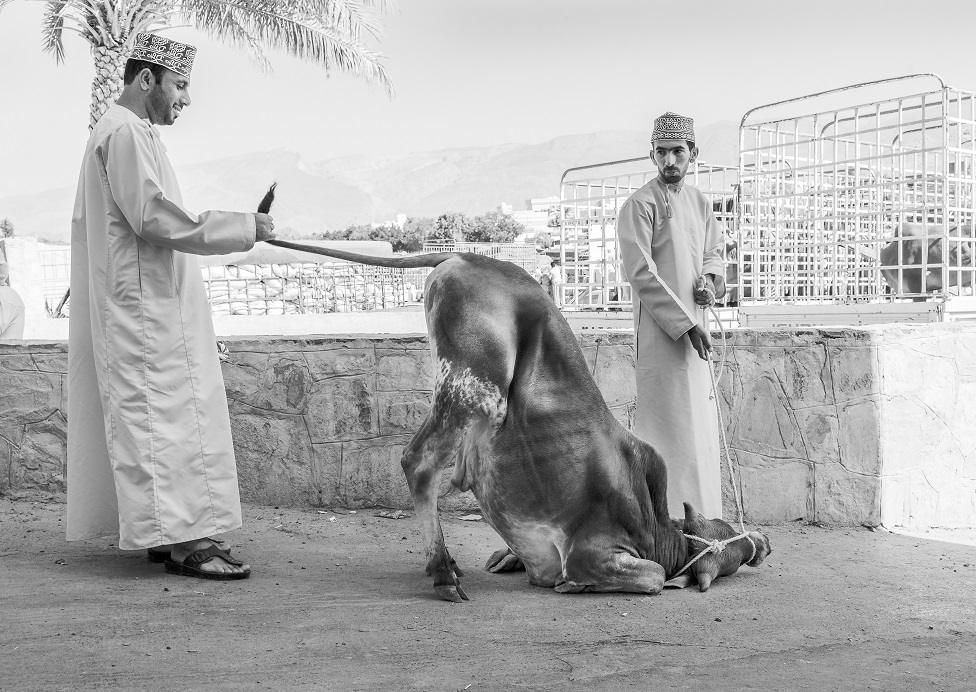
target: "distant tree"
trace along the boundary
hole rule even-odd
[[[0,238],[4,238],[13,237],[15,232],[14,225],[9,218],[4,217],[3,219],[0,219]]]
[[[431,217],[410,217],[404,224],[402,230],[406,238],[409,238],[409,243],[410,249],[404,250],[414,252],[422,250],[424,242],[429,236],[434,227],[435,219]]]
[[[433,227],[426,238],[427,242],[446,243],[451,243],[463,241],[469,232],[473,221],[461,212],[451,212],[440,215],[434,223]]]
[[[425,243],[453,244],[459,242],[482,242],[499,243],[510,242],[518,235],[525,232],[525,227],[509,216],[494,212],[471,218],[460,212],[449,212],[441,215],[435,219],[428,217],[410,217],[402,226],[392,225],[375,226],[358,224],[351,225],[344,229],[321,232],[312,237],[333,240],[373,240],[389,242],[395,252],[420,252]]]
[[[518,222],[508,215],[501,214],[497,212],[489,212],[473,219],[469,227],[464,233],[464,241],[469,242],[502,243],[513,241],[516,236],[525,231],[524,225]]]
[[[422,249],[424,234],[424,227],[411,219],[401,227],[390,225],[373,226],[369,225],[355,224],[341,230],[323,232],[316,234],[314,238],[332,240],[369,241],[382,241],[390,243],[394,252],[417,252]],[[432,226],[432,219],[424,219],[428,222],[427,227]]]

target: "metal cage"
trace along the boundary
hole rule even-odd
[[[215,265],[203,265],[201,270],[213,314],[238,315],[265,315],[318,314],[391,309],[401,307],[412,297],[410,287],[405,285],[404,270],[340,262],[315,263]]]
[[[644,157],[595,164],[568,169],[560,181],[559,244],[549,250],[558,253],[564,275],[564,283],[558,287],[558,301],[564,311],[631,311],[633,294],[622,270],[619,244],[616,237],[616,223],[618,210],[632,194],[659,174],[652,160]],[[714,165],[698,161],[689,173],[688,181],[710,199],[717,219],[725,225],[727,234],[726,253],[727,304],[734,305],[738,297],[737,267],[735,253],[738,169],[731,166]]]
[[[749,326],[943,319],[973,315],[972,286],[976,270],[976,176],[976,96],[950,87],[935,75],[919,74],[857,84],[754,108],[743,116],[740,128],[739,272],[741,279],[741,323]]]

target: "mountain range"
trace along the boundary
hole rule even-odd
[[[514,209],[525,209],[528,199],[558,195],[560,177],[568,168],[643,156],[648,152],[648,132],[610,131],[563,136],[538,144],[516,144],[448,149],[383,157],[350,156],[309,163],[299,152],[284,150],[254,153],[183,166],[175,162],[186,206],[192,210],[217,209],[253,210],[271,182],[278,182],[278,195],[273,211],[280,237],[302,237],[326,230],[341,229],[355,223],[387,222],[400,213],[416,217],[459,211],[471,215],[486,213],[507,202]],[[10,217],[19,236],[31,236],[52,242],[68,242],[74,188],[61,188],[25,195],[0,197],[0,217]],[[702,160],[715,164],[737,165],[738,124],[725,121],[697,128]]]

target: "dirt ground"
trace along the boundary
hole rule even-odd
[[[445,516],[447,543],[466,574],[464,586],[471,600],[460,605],[436,600],[425,572],[420,537],[413,518],[394,519],[375,516],[382,510],[336,511],[245,506],[245,528],[226,536],[234,551],[253,564],[250,580],[221,583],[168,575],[141,552],[120,552],[107,541],[64,542],[60,498],[0,498],[0,690],[105,689],[180,689],[465,690],[535,689],[598,690],[653,689],[976,690],[976,547],[864,529],[826,529],[802,524],[764,527],[774,551],[763,566],[717,581],[708,592],[669,590],[658,596],[581,594],[568,596],[528,585],[524,573],[493,575],[480,568],[501,541],[485,523]]]

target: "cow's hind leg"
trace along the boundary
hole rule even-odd
[[[559,593],[598,592],[621,592],[655,594],[662,592],[666,577],[665,569],[657,562],[639,558],[627,552],[594,549],[573,550],[567,556],[564,569],[564,581],[554,587]]]
[[[427,562],[426,570],[428,575],[433,576],[435,592],[444,600],[459,602],[468,599],[460,584],[461,571],[447,549],[439,519],[437,501],[438,497],[440,472],[456,458],[464,437],[463,429],[451,428],[441,419],[430,415],[412,439],[405,450],[401,462],[412,497],[423,535]]]

